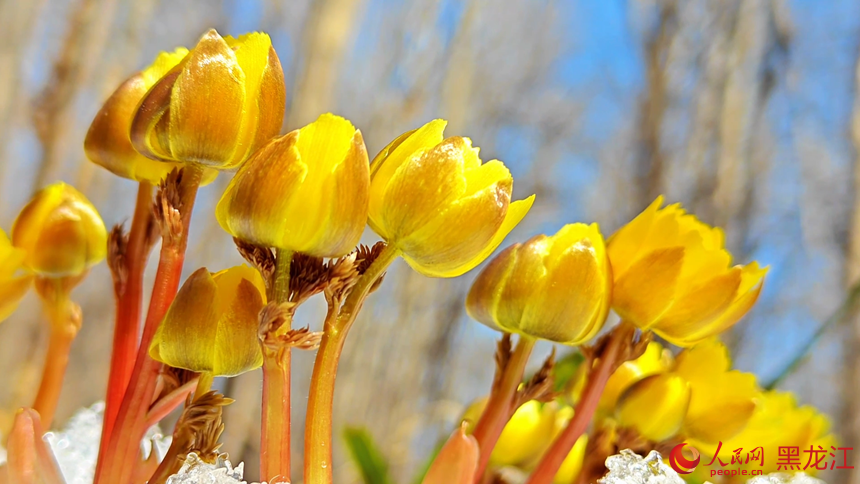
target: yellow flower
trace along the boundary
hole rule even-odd
[[[195,271],[182,286],[155,335],[149,349],[150,355],[153,359],[171,366],[203,373],[210,373],[214,376],[234,376],[262,366],[262,353],[258,340],[258,314],[265,304],[265,284],[257,271],[246,266],[238,266],[212,274],[204,268]]]
[[[655,442],[661,442],[678,434],[681,428],[691,400],[691,386],[686,380],[677,375],[667,373],[650,376],[640,381],[631,387],[621,396],[616,413],[619,426],[635,428],[641,436]]]
[[[337,257],[348,253],[358,243],[367,220],[369,181],[368,158],[361,133],[346,119],[330,114],[325,114],[313,123],[271,141],[251,157],[242,167],[230,183],[216,209],[216,216],[221,226],[233,236],[259,245],[286,249],[321,257]]]
[[[72,187],[62,182],[58,182],[39,191],[19,214],[14,223],[11,234],[13,245],[26,252],[25,265],[40,276],[55,278],[81,275],[88,269],[105,258],[107,249],[107,233],[103,222],[98,212],[85,196]]]
[[[756,407],[755,401],[760,393],[755,375],[734,370],[730,371],[731,363],[727,348],[714,338],[678,354],[674,372],[688,381],[691,386],[691,398],[684,424],[684,433],[687,437],[710,442],[724,441],[735,436],[746,426]]]
[[[553,403],[543,404],[535,400],[531,400],[520,406],[505,426],[490,456],[490,462],[497,467],[524,465],[541,455],[551,444],[556,424],[556,413],[557,406]],[[470,405],[462,419],[469,423],[468,430],[471,432],[481,415],[487,403],[487,398],[483,398]]]
[[[170,53],[162,52],[155,60],[152,65],[132,76],[119,86],[105,103],[94,119],[85,138],[84,146],[87,158],[117,175],[129,179],[157,184],[173,169],[183,165],[179,163],[165,162],[152,160],[138,153],[132,146],[129,131],[139,103],[150,88],[162,77],[182,61],[188,53],[187,49],[179,48]],[[216,170],[206,170],[203,183],[208,183],[218,175]]]
[[[0,229],[0,323],[13,313],[31,285],[33,277],[23,269],[26,256],[26,252],[13,246],[5,233]]]
[[[765,474],[778,471],[779,453],[780,448],[795,447],[799,449],[798,466],[802,469],[810,455],[806,452],[811,446],[817,450],[819,445],[828,452],[832,452],[831,446],[837,446],[835,435],[829,433],[830,425],[828,418],[810,406],[798,406],[793,395],[786,392],[766,391],[757,398],[757,406],[745,428],[733,438],[718,443],[692,440],[688,442],[703,453],[703,462],[708,462],[713,456],[719,446],[719,458],[726,463],[730,462],[735,449],[742,449],[741,455],[744,460],[742,467],[753,469],[761,469]],[[746,462],[747,453],[761,447],[764,453],[763,466],[757,461]],[[814,474],[815,470],[811,465],[804,472]],[[841,462],[842,455],[839,451],[836,456],[837,462]]]
[[[663,198],[659,197],[646,210],[612,236],[608,242],[608,251],[615,277],[613,307],[620,316],[644,330],[651,330],[672,343],[681,346],[690,346],[731,327],[750,309],[759,295],[766,269],[753,262],[745,266],[730,267],[731,255],[724,249],[724,235],[720,229],[710,227],[688,214],[677,203],[661,209]]]
[[[569,224],[553,236],[537,235],[524,244],[516,244],[503,251],[477,277],[467,297],[466,306],[471,317],[494,329],[572,345],[580,344],[594,337],[604,325],[609,309],[612,292],[612,275],[602,236],[597,225]]]
[[[268,34],[252,33],[236,38],[222,37],[214,30],[210,30],[200,40],[195,48],[175,67],[162,77],[146,94],[140,104],[131,126],[131,141],[136,150],[149,158],[168,161],[193,162],[219,169],[228,169],[239,165],[280,130],[285,107],[285,89],[282,70]]]
[[[434,120],[416,130],[405,133],[393,141],[376,156],[370,167],[371,177],[369,212],[369,224],[374,231],[400,251],[404,259],[418,272],[432,277],[454,277],[469,271],[488,257],[510,231],[521,221],[533,203],[533,197],[511,203],[513,180],[507,168],[498,159],[483,164],[469,138],[455,137],[443,139],[445,120]]]

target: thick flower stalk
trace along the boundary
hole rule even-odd
[[[14,247],[4,231],[0,230],[0,322],[8,318],[17,308],[21,300],[26,294],[32,284],[33,276],[25,267],[26,252],[20,248]]]
[[[36,287],[50,324],[49,344],[40,385],[33,407],[40,415],[45,427],[50,428],[57,405],[72,343],[82,324],[79,306],[71,301],[70,292],[85,276],[90,267],[104,259],[106,255],[107,232],[98,212],[85,196],[70,186],[63,183],[57,183],[40,190],[22,210],[14,222],[11,242],[25,254],[24,264],[37,275]],[[12,255],[10,262],[14,262],[16,256]]]
[[[488,405],[477,425],[474,434],[482,448],[479,469],[482,473],[505,424],[515,411],[515,396],[529,353],[537,338],[570,345],[580,344],[593,338],[602,328],[607,318],[612,292],[612,275],[602,236],[597,225],[569,224],[553,236],[538,235],[524,244],[517,244],[500,253],[481,273],[473,284],[466,301],[467,311],[476,320],[501,331],[520,334],[520,339],[510,363],[504,368],[500,384],[494,386]]]
[[[420,273],[433,277],[455,277],[467,272],[485,260],[501,243],[505,236],[524,218],[535,198],[511,202],[513,180],[508,169],[498,159],[483,163],[478,155],[479,149],[471,145],[471,139],[457,136],[443,139],[445,120],[434,120],[416,130],[405,133],[393,141],[376,156],[371,165],[369,220],[370,227],[399,252],[407,263]]]
[[[649,329],[673,344],[686,347],[729,329],[749,310],[758,298],[767,269],[753,262],[745,266],[731,266],[731,255],[724,249],[724,236],[722,230],[708,226],[675,204],[660,209],[664,197],[659,197],[644,211],[608,239],[608,251],[615,278],[613,308],[621,317],[644,331]]]

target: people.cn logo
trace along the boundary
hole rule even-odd
[[[683,454],[683,448],[688,444],[682,443],[675,446],[672,450],[669,456],[669,465],[679,474],[689,474],[693,472],[700,461],[700,454],[697,449],[691,446],[689,448],[692,454],[692,459],[687,459]]]

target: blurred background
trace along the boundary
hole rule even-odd
[[[759,304],[728,337],[738,368],[758,373],[765,383],[779,374],[842,302],[860,274],[860,156],[860,71],[860,0],[771,0],[222,0],[0,0],[0,145],[0,226],[8,232],[16,214],[37,188],[59,179],[74,184],[96,204],[108,225],[130,221],[136,184],[113,176],[85,159],[82,144],[87,127],[103,101],[123,79],[147,65],[159,51],[192,45],[211,26],[231,36],[258,29],[270,33],[285,70],[289,98],[284,131],[300,127],[328,110],[347,117],[362,130],[372,155],[395,136],[438,116],[450,120],[447,133],[471,136],[485,160],[499,157],[514,172],[516,199],[537,193],[535,208],[505,243],[519,242],[536,233],[552,233],[566,223],[597,221],[607,236],[662,193],[710,223],[725,227],[729,247],[739,262],[758,261],[771,267]],[[470,401],[490,390],[495,334],[465,316],[463,298],[477,270],[454,280],[427,279],[398,261],[364,311],[349,340],[339,376],[335,424],[366,426],[388,458],[398,482],[407,483]],[[810,355],[779,385],[829,414],[844,445],[854,447],[860,437],[860,359],[855,336],[860,320],[851,314],[814,343]],[[109,272],[102,264],[74,294],[85,310],[84,326],[74,346],[58,416],[58,425],[80,408],[104,397],[112,332],[113,302]],[[8,430],[14,408],[31,403],[41,369],[45,336],[37,302],[31,294],[19,311],[0,328],[0,431]],[[219,384],[238,401],[226,410],[225,448],[233,461],[245,460],[249,478],[257,476],[260,373],[254,372]],[[217,226],[212,209],[230,177],[224,174],[200,193],[185,272],[204,265],[215,271],[241,262],[228,236]],[[294,356],[295,459],[300,459],[305,399],[313,353]],[[335,473],[338,483],[359,482],[344,450],[336,449]],[[325,302],[315,299],[299,311],[298,322],[319,328]],[[835,471],[825,478],[832,483],[860,483],[860,472]],[[531,361],[537,367],[551,348],[543,345]]]

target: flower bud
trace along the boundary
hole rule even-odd
[[[681,429],[690,402],[691,394],[690,384],[682,377],[672,374],[662,374],[651,376],[637,383],[630,388],[621,396],[616,413],[619,426],[636,428],[640,435],[654,442],[661,442],[678,434]]]
[[[242,265],[212,274],[204,268],[196,270],[182,286],[153,338],[149,351],[152,358],[173,367],[220,376],[234,376],[261,367],[263,358],[258,339],[258,314],[265,304],[265,286],[261,276],[255,269]]]
[[[162,52],[149,67],[131,77],[121,84],[105,103],[94,119],[85,138],[84,146],[87,157],[92,161],[119,176],[137,181],[157,184],[172,170],[183,165],[179,163],[155,161],[140,154],[133,148],[129,135],[129,131],[139,103],[150,88],[162,77],[182,61],[188,53],[187,49],[179,48],[170,53]],[[206,170],[203,182],[209,182],[217,176],[217,170]]]
[[[508,248],[498,255],[477,277],[467,297],[466,304],[469,316],[494,329],[571,345],[580,344],[596,336],[606,321],[612,294],[612,275],[602,236],[597,225],[569,224],[553,236],[537,235],[524,244],[517,244]]]
[[[222,37],[214,30],[210,30],[179,64],[162,77],[146,94],[140,104],[131,125],[131,142],[137,151],[152,159],[183,162],[194,162],[217,169],[228,169],[239,165],[280,130],[285,108],[285,89],[282,69],[268,34],[252,33],[235,38]]]
[[[451,436],[442,448],[430,467],[421,484],[470,484],[474,482],[478,464],[479,452],[477,440],[472,436],[466,434],[465,425],[461,425]]]
[[[26,252],[25,265],[38,275],[50,278],[56,278],[81,275],[88,269],[105,258],[107,249],[107,232],[99,213],[86,197],[71,186],[64,183],[58,182],[39,191],[22,210],[14,222],[11,235],[13,245]]]
[[[227,188],[216,209],[216,216],[222,228],[235,237],[258,245],[286,249],[320,257],[339,257],[351,251],[359,241],[367,220],[369,181],[368,158],[361,133],[346,119],[330,114],[324,114],[311,124],[272,140],[250,158],[240,169]]]
[[[455,277],[470,270],[482,262],[500,245],[504,238],[522,219],[531,207],[534,197],[511,203],[513,178],[502,162],[493,160],[483,164],[469,138],[453,137],[442,140],[445,121],[435,120],[414,131],[401,135],[380,152],[371,163],[369,222],[372,229],[389,243],[401,251],[403,257],[417,272],[434,277]]]
[[[730,371],[731,363],[727,348],[717,340],[712,339],[681,352],[678,356],[674,372],[688,381],[691,386],[691,398],[684,425],[684,432],[688,437],[709,442],[725,441],[735,436],[746,426],[756,407],[755,402],[760,394],[755,375],[734,370]]]
[[[0,323],[7,318],[17,309],[18,305],[30,287],[33,277],[24,268],[26,252],[13,246],[4,231],[0,230]]]
[[[689,346],[726,330],[735,324],[757,300],[767,268],[760,268],[755,261],[747,265],[730,267],[731,255],[724,249],[724,235],[720,229],[710,227],[688,214],[677,203],[661,209],[663,198],[659,197],[646,210],[614,234],[608,241],[608,250],[615,277],[613,308],[624,319],[644,330],[651,330],[672,343],[681,346]]]
[[[641,356],[634,360],[623,363],[611,376],[608,381],[600,400],[600,407],[610,409],[614,408],[621,394],[628,388],[637,382],[649,376],[667,372],[672,368],[673,358],[671,353],[656,342],[651,342]]]

